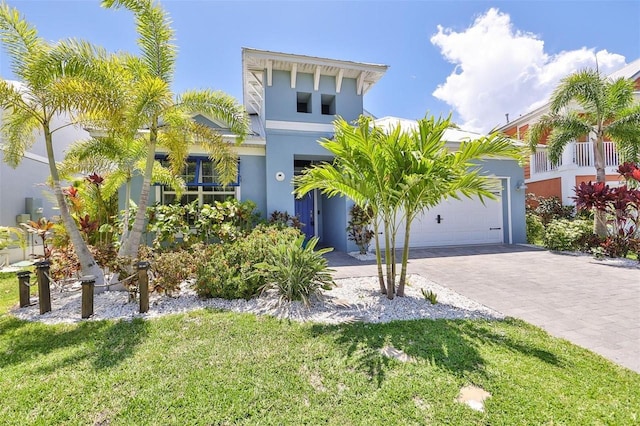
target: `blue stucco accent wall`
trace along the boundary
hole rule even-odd
[[[330,246],[339,251],[347,251],[347,235],[346,231],[348,211],[347,204],[351,201],[344,197],[336,196],[330,198],[322,196],[323,209],[321,222],[323,223],[324,231],[322,241],[325,245]]]
[[[294,213],[294,200],[293,191],[294,159],[330,159],[328,152],[317,143],[319,139],[332,136],[328,133],[283,131],[267,130],[266,161],[266,191],[268,195],[267,200],[267,215],[275,210],[286,211],[290,213]],[[284,181],[278,182],[275,177],[277,172],[283,172],[285,176]]]
[[[321,94],[335,95],[335,114],[343,117],[348,121],[354,120],[363,112],[363,97],[356,92],[356,80],[349,78],[343,79],[340,93],[336,93],[336,87],[335,76],[320,76],[319,90],[314,92],[313,75],[305,73],[297,73],[296,89],[291,89],[290,72],[286,71],[272,71],[272,86],[265,86],[265,120],[322,123],[330,124],[336,116],[321,114]],[[311,113],[297,113],[297,92],[311,93]]]
[[[526,242],[525,199],[525,191],[515,189],[519,181],[524,181],[524,172],[522,167],[514,160],[484,160],[480,163],[483,168],[483,174],[489,175],[493,175],[504,178],[509,177],[511,204],[509,207],[508,202],[506,187],[503,187],[503,217],[505,233],[504,243],[509,243],[508,230],[508,208],[510,208],[512,232],[512,243],[517,244],[522,244]],[[507,185],[507,180],[503,179],[503,185]]]
[[[264,156],[259,156],[241,155],[239,172],[240,176],[240,201],[251,200],[256,203],[256,208],[260,213],[263,218],[267,218],[267,202],[265,176],[266,164]]]

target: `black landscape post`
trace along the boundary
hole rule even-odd
[[[150,265],[149,262],[144,261],[137,264],[138,272],[138,284],[140,307],[139,312],[144,313],[148,312],[149,308],[149,297],[148,276],[147,271]]]
[[[50,262],[45,260],[35,263],[36,268],[37,268],[36,272],[38,284],[39,305],[40,313],[41,315],[47,312],[51,311],[50,283],[49,276]]]
[[[94,311],[94,289],[96,277],[92,275],[88,275],[81,278],[82,295],[81,311],[82,319],[86,319],[93,315]]]
[[[20,308],[26,307],[30,305],[30,279],[31,271],[21,271],[17,273],[19,285],[19,292]]]

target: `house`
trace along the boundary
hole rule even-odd
[[[184,174],[188,189],[180,201],[184,203],[198,200],[204,204],[231,196],[238,199],[254,201],[263,217],[267,217],[275,210],[296,214],[305,225],[302,231],[308,236],[317,236],[322,243],[342,251],[355,250],[355,246],[347,237],[346,229],[352,201],[342,197],[329,198],[315,190],[301,199],[294,198],[292,178],[314,163],[331,160],[330,154],[317,143],[319,139],[332,137],[333,131],[332,122],[337,114],[350,122],[364,113],[363,97],[386,72],[388,66],[242,48],[243,91],[244,105],[251,117],[252,133],[238,149],[239,159],[239,180],[226,188],[216,184],[212,165],[202,147],[192,146]],[[486,173],[500,180],[502,188],[497,201],[487,202],[485,206],[477,200],[448,201],[426,213],[414,223],[411,242],[412,246],[424,246],[483,243],[526,243],[524,217],[524,192],[517,189],[524,185],[522,168],[513,160],[487,160],[482,164]],[[158,185],[152,193],[151,202],[171,203],[176,199],[175,192]],[[222,124],[202,115],[196,115],[195,120],[220,130],[229,142],[235,137]],[[480,136],[452,129],[449,133],[453,147],[466,138]],[[401,119],[388,117],[377,121],[380,125]],[[163,160],[163,154],[158,152],[158,159]]]
[[[531,154],[529,162],[524,169],[525,173],[526,193],[542,197],[557,197],[566,205],[574,204],[574,188],[581,183],[596,180],[593,153],[593,144],[589,139],[587,134],[582,138],[572,142],[567,145],[558,164],[552,164],[549,160],[544,142],[538,146],[535,153]],[[498,130],[513,138],[524,140],[529,127],[537,122],[541,116],[549,112],[549,103],[507,123]],[[612,185],[616,185],[619,181],[620,177],[617,171],[620,161],[614,142],[604,141],[606,180]],[[640,59],[607,76],[613,80],[623,77],[634,81],[636,89],[635,98],[640,101]]]

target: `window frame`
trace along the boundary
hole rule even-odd
[[[185,188],[180,199],[177,200],[176,191],[169,187],[158,183],[154,184],[156,188],[156,200],[164,205],[178,203],[182,204],[181,199],[190,195],[192,199],[195,196],[198,201],[199,206],[213,203],[205,203],[204,200],[208,196],[223,196],[224,199],[231,198],[240,199],[240,175],[239,171],[240,163],[238,160],[238,171],[236,181],[226,185],[222,185],[215,180],[215,168],[212,169],[214,176],[211,177],[213,182],[202,182],[203,171],[203,163],[210,163],[213,168],[213,162],[209,156],[191,155],[187,157],[186,162],[195,162],[195,169],[193,175],[193,180],[189,181],[185,180]],[[156,160],[162,162],[167,160],[169,155],[156,155]],[[173,202],[166,202],[165,196],[174,196]],[[184,173],[180,175],[185,178],[186,174]],[[188,165],[185,163],[185,173]],[[215,188],[221,188],[216,191]]]

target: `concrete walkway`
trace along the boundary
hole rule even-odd
[[[408,269],[409,274],[418,274],[509,316],[519,318],[544,329],[554,336],[563,338],[599,354],[621,365],[640,373],[640,269],[616,266],[585,256],[564,255],[524,246],[490,245],[461,247],[412,249]],[[377,275],[375,262],[360,262],[344,253],[335,252],[327,255],[337,278]]]

